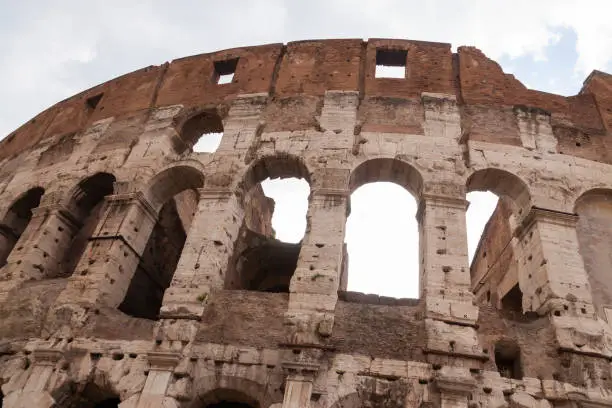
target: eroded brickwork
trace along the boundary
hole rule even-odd
[[[3,407],[213,408],[227,406],[270,408],[425,407],[456,408],[612,406],[612,327],[612,287],[609,283],[612,216],[612,164],[608,147],[612,120],[612,75],[592,72],[578,96],[566,97],[530,90],[473,47],[460,47],[454,54],[449,44],[390,39],[309,41],[241,48],[188,57],[127,74],[62,101],[36,116],[0,142],[0,379]],[[391,181],[407,189],[419,202],[419,299],[395,299],[346,291],[348,258],[344,238],[351,193],[365,183]],[[264,195],[259,183],[267,178],[304,178],[310,187],[306,234],[298,245],[279,242],[270,223],[275,203]],[[470,267],[468,260],[466,226],[467,192],[494,191],[501,198]],[[203,133],[224,131],[220,146],[214,153],[194,153],[192,146]],[[404,78],[376,78],[376,61],[404,66]],[[229,84],[217,83],[226,74],[235,75]]]

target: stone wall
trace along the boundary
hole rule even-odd
[[[592,72],[578,95],[567,97],[530,90],[473,47],[459,47],[455,54],[447,44],[392,39],[299,41],[234,49],[188,57],[129,73],[57,103],[0,141],[0,380],[3,407],[220,407],[232,403],[261,408],[438,406],[442,408],[588,406],[611,406],[612,329],[607,322],[612,289],[608,283],[612,179],[608,146],[612,119],[612,75]],[[344,238],[351,193],[365,183],[391,181],[407,189],[419,202],[420,299],[396,299],[346,292],[348,258]],[[265,178],[304,178],[310,187],[306,234],[298,245],[275,241],[271,221],[275,203],[264,195],[260,185]],[[487,190],[501,197],[470,268],[468,258],[465,214],[467,192]],[[196,153],[190,149],[201,134],[223,131],[221,143],[215,153]],[[376,63],[404,66],[405,78],[376,78]],[[218,84],[219,76],[234,73],[231,83]]]

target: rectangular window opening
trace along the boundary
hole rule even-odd
[[[103,92],[94,96],[90,97],[86,99],[86,105],[88,109],[95,110],[95,109],[99,103],[103,96]]]
[[[406,75],[406,70],[407,50],[378,49],[376,52],[376,65],[375,78],[397,78],[404,79]]]
[[[214,61],[215,77],[216,82],[218,85],[232,83],[234,77],[238,62],[238,58],[231,59],[222,61]]]

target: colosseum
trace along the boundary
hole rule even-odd
[[[390,39],[305,41],[240,48],[187,57],[129,73],[57,103],[7,136],[0,144],[0,362],[1,406],[11,408],[224,408],[601,408],[612,407],[612,141],[612,75],[594,70],[576,96],[565,97],[529,89],[474,47],[460,47],[454,53],[450,44]],[[419,299],[398,299],[347,291],[348,257],[344,240],[351,193],[365,183],[391,181],[406,189],[419,203]],[[260,183],[267,178],[303,178],[310,186],[306,234],[299,244],[277,241],[271,222],[275,202],[264,195]],[[467,192],[491,191],[500,198],[470,266],[466,228]],[[214,153],[197,153],[192,147],[201,137],[222,131],[221,143]],[[380,78],[374,73],[379,66],[403,67],[403,78]]]

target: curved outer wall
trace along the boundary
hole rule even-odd
[[[261,407],[399,407],[426,404],[443,407],[612,405],[612,329],[608,324],[608,290],[605,284],[612,261],[601,253],[612,224],[611,189],[612,76],[598,71],[588,76],[579,95],[567,97],[530,90],[473,47],[461,47],[453,54],[449,44],[384,39],[307,41],[240,48],[188,57],[126,74],[53,105],[0,142],[0,251],[5,251],[0,276],[0,335],[3,339],[0,372],[4,407],[91,407],[107,398],[120,398],[120,407],[198,407],[228,399]],[[420,299],[392,299],[347,292],[344,235],[350,193],[364,183],[381,180],[399,183],[419,201]],[[302,177],[310,183],[307,233],[298,247],[274,242],[270,219],[274,205],[256,185],[268,177]],[[490,190],[502,197],[470,268],[468,261],[464,194],[476,190]],[[386,52],[405,56],[405,79],[375,78],[376,59]],[[220,147],[212,154],[191,152],[194,131],[218,130],[221,122],[224,132]],[[233,82],[219,86],[215,79],[227,71],[234,71]],[[510,359],[518,365],[510,375],[501,367]]]

